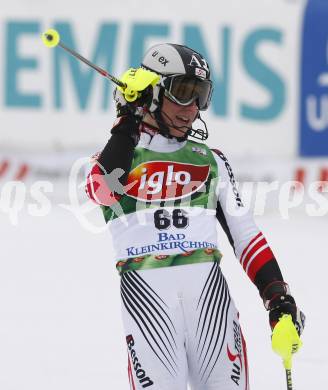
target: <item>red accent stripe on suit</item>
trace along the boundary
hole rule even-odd
[[[268,262],[273,259],[274,259],[274,256],[272,251],[270,247],[268,247],[265,249],[259,254],[256,257],[252,262],[249,268],[247,273],[250,279],[254,282],[257,272]]]
[[[245,374],[245,390],[249,390],[249,372],[248,365],[247,352],[246,343],[242,332],[241,330],[242,345],[244,362]]]
[[[130,357],[128,355],[128,374],[130,386],[131,390],[136,390],[136,388],[134,382],[132,370],[131,365]]]
[[[240,262],[242,262],[245,255],[248,249],[253,243],[254,241],[262,235],[261,231],[260,233],[259,233],[251,240],[247,246],[243,251],[241,256],[240,257]]]
[[[243,261],[243,267],[245,271],[246,269],[248,264],[251,259],[256,252],[266,245],[267,245],[267,242],[263,235],[259,242],[256,243],[246,255]]]

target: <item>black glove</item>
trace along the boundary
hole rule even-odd
[[[283,314],[291,314],[292,320],[299,335],[301,335],[303,331],[305,324],[305,315],[299,309],[296,305],[294,298],[290,294],[289,285],[282,281],[274,281],[267,286],[264,290],[262,296],[265,308],[269,311],[269,320],[272,331],[275,326]]]

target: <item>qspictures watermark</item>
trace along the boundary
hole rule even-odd
[[[272,182],[249,182],[237,183],[233,187],[230,182],[221,182],[215,183],[215,189],[211,194],[218,193],[222,209],[230,215],[236,217],[251,213],[257,216],[261,216],[273,209],[284,219],[290,218],[291,212],[295,210],[302,210],[309,217],[321,217],[328,216],[328,181],[313,181],[306,187],[298,181],[290,181],[282,182],[274,181]],[[107,229],[106,223],[97,226],[90,217],[91,213],[100,206],[89,200],[84,190],[86,182],[86,166],[90,166],[90,157],[78,159],[72,166],[65,185],[67,192],[65,198],[68,200],[64,203],[55,202],[55,196],[56,182],[43,180],[26,183],[19,181],[7,181],[0,188],[0,215],[6,216],[12,225],[18,225],[20,218],[20,214],[25,211],[32,217],[45,217],[51,214],[56,205],[73,214],[83,228],[93,233],[100,233]],[[119,202],[115,202],[110,206],[123,223],[129,224]],[[200,192],[204,192],[204,186],[200,186],[200,182],[188,183],[189,190],[193,185]],[[144,211],[144,200],[136,200],[136,211]],[[117,181],[123,172],[114,172],[110,179]],[[140,225],[145,223],[141,213],[136,213]],[[201,207],[196,207],[192,214],[197,216],[197,212],[205,212]],[[211,212],[213,205],[206,204],[202,207]],[[236,201],[236,187],[242,203]],[[159,184],[153,181],[153,187],[158,192]],[[175,183],[171,182],[170,194],[172,195]],[[209,196],[208,202],[213,202],[213,197]],[[184,207],[188,197],[183,200]],[[180,176],[183,180],[186,176]]]
[[[54,187],[53,183],[49,181],[36,181],[32,184],[28,185],[21,181],[8,181],[0,187],[0,214],[6,215],[12,225],[17,225],[19,221],[19,214],[25,209],[31,217],[44,217],[50,214],[52,207],[52,202],[48,195],[53,194]]]

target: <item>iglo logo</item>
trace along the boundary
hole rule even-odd
[[[210,165],[197,165],[166,161],[154,161],[142,163],[131,171],[128,177],[127,186],[129,188],[126,193],[135,199],[147,201],[156,201],[180,199],[191,195],[199,190],[207,180],[210,169]]]

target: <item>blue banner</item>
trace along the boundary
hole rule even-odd
[[[300,130],[300,135],[299,152],[301,156],[328,156],[328,0],[309,0],[305,10],[303,26],[301,63]]]

